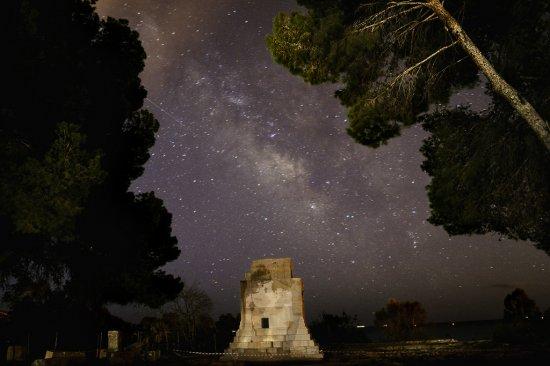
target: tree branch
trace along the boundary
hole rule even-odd
[[[426,0],[427,4],[439,18],[452,35],[461,46],[487,78],[495,91],[503,97],[528,124],[548,150],[550,150],[550,127],[547,121],[544,120],[530,103],[519,94],[517,90],[508,83],[495,69],[489,60],[485,57],[481,51],[452,15],[447,11],[439,0]]]
[[[417,5],[410,8],[389,16],[383,19],[372,24],[368,24],[375,20],[380,14],[389,11],[387,9],[373,16],[362,22],[356,26],[358,32],[369,30],[373,31],[373,30],[389,21],[398,17],[409,13],[413,11],[426,6],[425,4],[421,5]]]
[[[458,41],[454,41],[454,42],[443,47],[442,47],[427,57],[408,68],[404,70],[404,71],[394,78],[390,85],[390,89],[391,88],[396,84],[398,80],[402,78],[414,70],[418,68],[439,54],[452,47],[458,43]]]

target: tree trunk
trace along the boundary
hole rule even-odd
[[[463,29],[461,26],[443,6],[439,0],[426,0],[428,5],[435,13],[445,25],[450,32],[458,41],[464,50],[484,74],[492,85],[494,90],[507,100],[522,118],[524,118],[545,146],[547,150],[550,150],[550,128],[548,124],[538,113],[530,103],[519,95],[517,91],[502,78]]]

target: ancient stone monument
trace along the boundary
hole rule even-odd
[[[319,359],[323,357],[318,347],[311,338],[304,320],[303,283],[301,279],[292,277],[292,262],[290,258],[266,259],[253,261],[249,272],[245,273],[245,280],[241,281],[241,319],[239,327],[234,339],[227,350],[225,358],[257,360],[272,359],[276,360],[293,359]]]

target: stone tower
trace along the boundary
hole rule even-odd
[[[301,279],[292,277],[292,262],[290,258],[256,260],[252,262],[250,271],[245,273],[245,278],[241,283],[241,321],[235,337],[226,352],[232,354],[227,358],[250,359],[260,360],[270,358],[279,360],[284,359],[319,359],[323,357],[318,347],[311,338],[304,320],[303,283]]]

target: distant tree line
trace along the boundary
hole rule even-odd
[[[499,342],[532,344],[550,342],[550,307],[542,313],[533,299],[529,298],[524,289],[517,289],[505,296],[503,303],[504,307],[502,323],[494,331],[494,339]],[[375,326],[382,330],[389,340],[420,339],[424,337],[422,329],[427,319],[427,313],[421,304],[417,302],[400,302],[394,299],[390,299],[385,307],[375,313]]]
[[[168,354],[181,351],[222,352],[226,350],[239,328],[240,314],[234,315],[230,313],[220,314],[216,321],[212,314],[212,301],[202,289],[194,284],[183,289],[176,298],[159,309],[159,316],[145,316],[138,325],[133,325],[118,321],[117,327],[123,331],[124,344],[128,347],[139,345],[142,354],[152,350],[160,350]],[[521,289],[516,289],[505,297],[502,323],[494,329],[494,340],[498,342],[530,344],[544,343],[550,341],[550,308],[542,313],[532,299]],[[374,326],[383,333],[387,341],[397,342],[427,339],[427,312],[419,301],[399,301],[395,299],[389,299],[385,306],[374,313]],[[332,349],[342,347],[344,351],[348,345],[372,342],[366,326],[359,321],[358,317],[344,312],[340,314],[332,314],[324,312],[316,319],[309,323],[309,330],[314,340],[324,349]],[[66,343],[65,335],[60,333],[60,342]],[[104,338],[103,347],[107,343]]]
[[[503,302],[504,308],[502,321],[494,330],[494,340],[498,342],[532,344],[550,342],[550,308],[543,312],[539,309],[534,300],[530,299],[524,290],[518,288],[506,296]],[[426,338],[427,312],[421,303],[417,301],[399,301],[391,298],[384,307],[374,313],[374,326],[383,333],[387,340],[392,341],[420,340]],[[343,311],[342,316],[324,313],[316,320],[310,323],[310,329],[316,341],[323,345],[343,343],[356,343],[372,341],[359,321],[356,316],[350,316]]]

